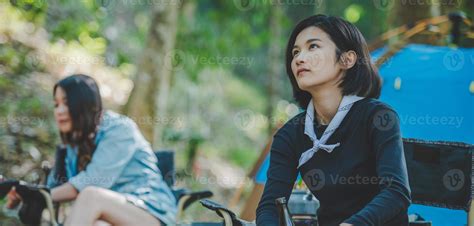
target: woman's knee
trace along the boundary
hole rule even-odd
[[[93,186],[89,186],[80,191],[76,200],[76,202],[84,203],[88,203],[95,202],[100,203],[101,196],[102,197],[104,197],[105,193],[105,189],[98,187]]]
[[[113,225],[105,221],[99,220],[98,220],[94,222],[93,226],[110,226]]]

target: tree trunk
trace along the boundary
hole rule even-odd
[[[162,130],[164,125],[159,123],[162,119],[166,117],[166,110],[168,94],[170,86],[170,78],[173,72],[172,62],[174,55],[173,49],[175,44],[177,25],[178,1],[172,1],[167,4],[153,4],[152,14],[152,18],[147,41],[142,57],[139,62],[136,76],[134,80],[134,87],[127,103],[124,108],[124,112],[129,116],[135,120],[145,136],[153,145],[155,149],[160,145]]]
[[[282,31],[280,22],[283,14],[280,4],[273,4],[271,7],[270,24],[269,22],[270,30],[270,37],[274,37],[270,39],[268,53],[268,78],[267,85],[268,103],[266,111],[267,117],[269,119],[268,128],[268,133],[271,134],[275,125],[273,125],[273,116],[274,106],[277,94],[275,89],[277,79],[281,71],[280,66],[282,61],[281,56],[281,51],[280,38],[278,38],[282,36]]]

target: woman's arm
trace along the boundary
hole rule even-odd
[[[276,198],[284,197],[288,200],[297,176],[297,162],[293,152],[294,150],[291,146],[289,134],[284,126],[274,137],[270,154],[270,165],[267,174],[267,179],[262,197],[256,211],[256,225],[275,226],[279,225],[279,219],[275,201]]]
[[[53,201],[57,202],[61,202],[74,200],[77,196],[78,195],[78,191],[69,183],[65,183],[61,185],[52,189],[51,192],[51,196]]]
[[[401,136],[398,116],[395,111],[386,106],[378,107],[369,119],[369,129],[368,134],[372,148],[375,152],[376,169],[378,178],[380,179],[380,192],[360,211],[345,221],[345,223],[350,223],[356,225],[382,225],[403,211],[406,211],[411,201],[406,162],[403,149],[403,144]]]
[[[77,197],[78,193],[76,189],[69,183],[65,183],[62,185],[58,186],[51,189],[51,197],[54,202],[61,202],[74,200]],[[15,188],[12,188],[8,194],[7,196],[7,200],[6,207],[10,209],[16,208],[18,205],[22,200],[21,196],[17,193]]]
[[[72,186],[80,192],[87,186],[95,186],[108,189],[112,187],[115,182],[120,176],[125,168],[133,157],[136,151],[141,145],[137,139],[137,132],[138,130],[131,120],[127,120],[123,119],[115,124],[105,131],[103,136],[98,143],[90,163],[87,165],[86,169],[82,171],[68,181]]]

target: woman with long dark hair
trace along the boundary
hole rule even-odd
[[[66,219],[66,225],[94,225],[105,222],[114,225],[147,225],[174,224],[176,212],[175,199],[170,189],[165,183],[157,166],[157,160],[149,144],[144,138],[135,124],[131,119],[113,112],[103,110],[99,89],[93,78],[79,74],[64,78],[55,85],[53,92],[55,105],[54,114],[62,142],[66,149],[58,154],[56,166],[48,178],[48,185],[51,189],[52,200],[57,202],[75,200],[69,215]],[[10,198],[15,196],[10,195],[8,206],[13,207],[18,203],[18,199]]]
[[[380,96],[381,83],[376,67],[372,64],[366,41],[358,29],[352,24],[338,17],[316,15],[305,19],[298,23],[290,35],[286,51],[286,63],[287,73],[293,89],[294,98],[305,111],[299,114],[285,124],[275,135],[270,154],[270,166],[267,173],[268,179],[256,213],[258,225],[278,225],[278,217],[274,199],[281,197],[289,197],[299,172],[306,185],[319,200],[318,220],[320,225],[372,225],[395,226],[408,225],[407,209],[411,200],[398,116],[391,107],[376,99]]]

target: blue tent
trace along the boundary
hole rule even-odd
[[[400,116],[401,128],[403,137],[430,140],[456,141],[474,144],[474,49],[441,47],[415,44],[411,44],[402,49],[384,63],[380,68],[380,73],[383,79],[382,95],[380,99],[394,107]],[[373,52],[373,57],[378,58],[385,49],[380,49]]]
[[[474,144],[474,48],[455,48],[415,44],[409,44],[399,51],[379,67],[381,76],[383,80],[382,94],[380,99],[393,107],[399,114],[403,138],[413,138],[436,141],[454,141]],[[417,205],[410,205],[409,213],[417,213],[433,222],[433,226],[465,225],[467,220],[467,212],[460,210],[455,210]],[[267,156],[255,178],[256,183],[264,184],[266,180],[266,175],[269,165],[269,156]],[[372,54],[374,59],[380,58],[387,48],[376,49]]]
[[[474,49],[444,47],[415,44],[410,44],[388,59],[380,68],[380,73],[383,79],[382,95],[380,99],[395,108],[400,117],[401,129],[403,137],[437,141],[456,141],[474,144]],[[417,205],[413,204],[409,209],[409,213],[417,213],[433,222],[433,226],[465,225],[467,221],[467,212],[460,210],[455,210]],[[386,49],[382,48],[373,52],[372,56],[377,59]]]

